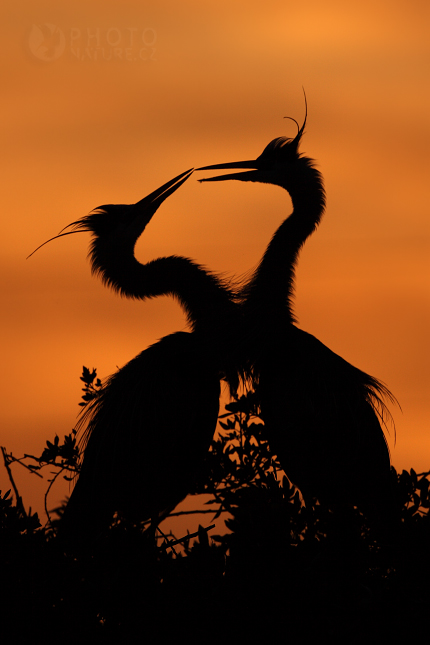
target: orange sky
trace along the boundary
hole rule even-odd
[[[112,1],[4,1],[1,27],[4,56],[2,63],[2,254],[2,368],[1,443],[14,452],[41,452],[45,439],[70,432],[75,422],[82,366],[97,367],[100,377],[107,376],[153,341],[185,326],[179,306],[167,299],[137,304],[119,299],[91,276],[86,258],[89,238],[83,235],[60,239],[24,260],[35,247],[99,204],[134,202],[188,167],[256,157],[273,137],[296,134],[294,124],[281,118],[287,114],[301,122],[304,115],[302,85],[307,92],[309,115],[302,150],[317,160],[326,181],[329,208],[317,233],[307,242],[298,270],[296,308],[300,325],[346,359],[384,381],[398,398],[404,412],[393,409],[398,436],[388,438],[396,468],[430,469],[429,389],[430,255],[428,156],[430,134],[429,53],[430,5],[423,1],[343,3],[339,1],[296,3],[270,0],[229,3]],[[283,191],[269,186],[230,183],[198,185],[194,177],[160,209],[137,248],[142,260],[173,253],[189,256],[217,271],[239,274],[256,264],[274,230],[287,214],[290,203]],[[26,502],[41,508],[40,486],[20,477]],[[53,32],[49,50],[43,48],[43,32]],[[0,489],[10,488],[0,467]]]

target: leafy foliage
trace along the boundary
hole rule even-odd
[[[84,382],[85,386],[82,391],[85,393],[82,396],[83,401],[79,403],[79,406],[83,407],[92,400],[96,397],[102,386],[101,380],[97,376],[96,368],[91,371],[87,367],[83,366],[83,372],[80,380]]]
[[[2,540],[4,540],[6,536],[10,539],[26,533],[32,533],[41,526],[38,517],[37,513],[33,514],[23,514],[18,504],[14,504],[11,494],[11,488],[2,495],[0,490],[0,529]]]
[[[55,522],[41,529],[38,515],[26,510],[13,478],[12,467],[23,466],[33,476],[42,477],[48,472],[45,505],[53,483],[61,476],[69,480],[79,472],[79,452],[76,431],[47,443],[39,457],[27,454],[18,459],[2,448],[4,463],[16,497],[14,502],[10,491],[0,495],[0,564],[7,588],[7,601],[1,606],[3,625],[20,626],[21,636],[34,639],[42,631],[44,642],[61,640],[71,642],[84,638],[93,642],[133,642],[144,637],[148,642],[164,642],[182,633],[205,642],[256,640],[282,637],[283,642],[308,642],[312,640],[355,643],[377,633],[384,635],[382,640],[418,637],[429,600],[430,488],[429,473],[418,474],[413,470],[392,474],[398,509],[398,521],[388,540],[375,533],[367,518],[354,508],[337,512],[316,502],[305,505],[300,493],[286,477],[266,441],[252,391],[231,402],[220,419],[221,428],[196,479],[193,495],[210,495],[207,507],[215,517],[225,517],[226,533],[214,536],[208,526],[178,539],[160,534],[156,542],[152,532],[125,522],[115,522],[104,537],[84,551],[73,553],[55,539]],[[95,370],[83,369],[83,405],[94,398],[102,386]]]

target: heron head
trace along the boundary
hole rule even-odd
[[[87,215],[66,226],[57,236],[51,238],[35,249],[28,257],[32,255],[45,244],[60,237],[81,232],[90,232],[95,240],[106,241],[110,239],[136,241],[164,200],[179,188],[191,175],[194,170],[190,169],[171,180],[146,197],[134,204],[109,204],[100,206],[94,209]]]
[[[301,128],[296,121],[290,117],[284,117],[292,120],[296,123],[298,130],[297,134],[294,138],[280,137],[274,139],[266,146],[261,154],[254,160],[250,160],[212,165],[198,168],[196,170],[247,169],[245,172],[234,173],[230,173],[218,176],[201,179],[200,182],[233,180],[258,182],[276,184],[285,187],[285,180],[289,173],[300,158],[298,150],[301,139],[303,135],[307,117],[307,111],[306,94],[305,96],[305,103],[306,111],[304,121]]]
[[[136,238],[141,234],[161,204],[189,178],[194,170],[190,169],[171,180],[150,194],[134,204],[111,204],[99,206],[86,216],[70,225],[76,231],[86,231],[92,233],[97,237],[120,236]]]

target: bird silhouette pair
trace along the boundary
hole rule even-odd
[[[171,334],[152,345],[107,379],[99,396],[84,409],[80,422],[84,449],[82,469],[63,516],[63,527],[66,532],[84,531],[86,536],[97,536],[110,525],[115,511],[133,520],[162,519],[188,494],[194,475],[208,451],[217,424],[221,379],[225,379],[233,396],[241,383],[255,389],[269,444],[290,479],[300,488],[305,498],[317,498],[330,504],[353,504],[376,513],[386,505],[389,494],[390,458],[382,426],[388,412],[385,401],[395,399],[383,384],[338,356],[313,336],[297,328],[293,308],[295,269],[301,247],[318,225],[326,207],[323,180],[312,159],[298,153],[307,117],[293,140],[282,136],[271,141],[256,160],[210,165],[196,170],[242,169],[238,172],[199,180],[259,182],[280,186],[289,193],[294,208],[275,232],[259,264],[245,284],[232,285],[188,258],[178,256],[162,257],[141,265],[134,256],[134,245],[161,204],[194,174],[192,169],[182,173],[134,205],[103,205],[68,227],[72,229],[57,236],[88,231],[92,236],[89,256],[92,270],[105,284],[124,296],[143,300],[165,294],[176,297],[186,314],[191,332]]]

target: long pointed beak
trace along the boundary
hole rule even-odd
[[[193,172],[193,169],[189,169],[168,182],[135,204],[135,206],[143,207],[145,208],[157,201],[158,203],[157,208],[168,197],[174,192],[190,177]]]
[[[232,169],[241,169],[246,168],[253,169],[257,169],[257,165],[256,160],[248,160],[244,161],[232,162],[226,163],[206,166],[204,167],[200,167],[196,169],[197,171],[204,170]]]
[[[245,161],[233,162],[218,164],[198,168],[195,170],[210,170],[233,169],[240,169],[247,168],[252,170],[240,173],[230,173],[223,175],[208,178],[200,179],[199,182],[216,181],[223,181],[232,179],[239,180],[250,180],[258,168],[256,160],[247,160]]]
[[[124,206],[128,209],[136,209],[140,216],[141,212],[146,210],[148,215],[147,224],[163,202],[185,182],[190,177],[193,172],[193,169],[189,169],[168,182],[134,204]],[[86,217],[83,218],[72,223],[63,228],[60,234],[69,234],[67,233],[62,233],[68,228],[81,225],[79,224],[85,223]],[[93,210],[103,209],[105,206],[100,206]],[[79,227],[77,230],[71,232],[79,232]]]
[[[193,169],[189,169],[168,182],[135,204],[133,205],[143,210],[148,209],[148,218],[146,223],[150,220],[161,204],[189,178],[193,172]],[[85,225],[86,217],[85,217],[68,225],[61,230],[59,234],[46,241],[35,249],[26,259],[30,257],[43,246],[49,242],[63,236],[81,232],[89,232]],[[76,229],[69,231],[63,232],[72,227]]]

